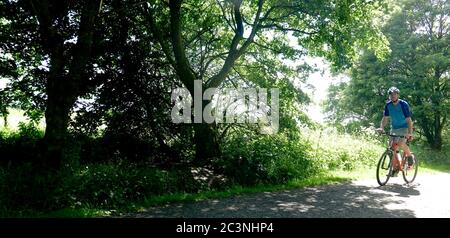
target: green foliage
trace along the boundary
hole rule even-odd
[[[87,164],[76,166],[69,165],[56,173],[49,173],[45,171],[37,171],[30,162],[16,166],[0,166],[0,216],[24,216],[34,211],[46,211],[65,208],[85,208],[89,207],[101,209],[115,209],[126,206],[130,203],[141,201],[157,195],[176,193],[197,193],[201,187],[200,183],[194,179],[190,171],[183,168],[179,169],[163,170],[155,168],[143,163],[114,162]]]
[[[306,133],[308,140],[312,145],[312,152],[314,160],[323,170],[344,170],[349,171],[361,168],[376,166],[377,161],[385,148],[381,146],[374,136],[367,133],[360,132],[360,135],[354,135],[338,133],[335,129],[330,128],[326,128],[322,130],[310,131]]]
[[[428,147],[427,148],[425,144],[421,144],[419,140],[411,146],[410,145],[411,149],[414,153],[419,159],[422,167],[438,170],[443,171],[441,172],[446,172],[450,171],[450,149],[447,147],[439,151],[432,149]]]
[[[31,162],[35,160],[36,156],[39,152],[39,147],[38,142],[42,139],[44,134],[41,129],[37,128],[36,124],[32,123],[19,123],[19,127],[17,131],[10,131],[4,130],[0,131],[0,164],[11,162],[14,163],[21,163],[27,161]]]
[[[137,164],[125,162],[109,162],[105,163],[100,163],[84,165],[73,169],[63,178],[62,184],[57,190],[54,198],[59,208],[66,207],[84,207],[89,206],[103,208],[112,208],[123,207],[133,201],[137,201],[152,196],[177,192],[197,192],[199,188],[199,184],[195,181],[188,170],[160,170],[143,163]]]
[[[237,184],[250,185],[261,183],[285,183],[293,179],[297,179],[306,178],[315,174],[318,172],[313,162],[308,155],[310,147],[300,140],[291,140],[284,134],[277,134],[272,136],[267,136],[251,137],[244,135],[234,137],[224,145],[224,157],[219,164],[223,168],[224,174]]]
[[[25,216],[31,212],[38,211],[44,211],[54,206],[55,202],[53,198],[55,189],[59,186],[60,176],[53,171],[46,171],[41,168],[36,167],[32,162],[25,162],[20,164],[10,164],[0,166],[0,216]]]
[[[317,12],[326,18],[319,18],[317,22],[309,25],[316,26],[319,33],[305,39],[305,43],[312,51],[315,54],[323,56],[331,62],[334,69],[337,70],[342,67],[349,67],[359,57],[359,50],[363,47],[371,48],[375,52],[378,57],[383,58],[389,54],[388,41],[381,32],[380,25],[376,20],[378,15],[386,9],[387,5],[386,1],[375,1],[354,0],[350,1],[316,1],[307,4],[312,12]]]

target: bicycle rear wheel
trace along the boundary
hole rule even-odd
[[[382,155],[379,160],[377,167],[376,175],[378,184],[381,186],[385,185],[387,183],[391,176],[393,167],[391,162],[392,160],[392,155],[391,151],[387,150],[382,154]]]
[[[405,166],[402,172],[403,176],[404,179],[406,183],[412,183],[415,179],[418,171],[419,163],[419,162],[416,156],[414,154],[413,156],[413,164],[409,169],[408,167],[408,163],[405,163]]]

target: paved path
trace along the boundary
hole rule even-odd
[[[386,186],[379,187],[375,179],[314,187],[274,192],[268,192],[242,195],[231,198],[206,200],[197,202],[174,203],[163,206],[149,208],[144,212],[132,214],[125,217],[163,218],[167,217],[178,218],[301,218],[305,217],[332,218],[340,218],[355,217],[370,218],[399,217],[403,218],[424,217],[445,217],[450,218],[450,173],[441,173],[433,175],[419,175],[413,185],[406,185],[401,176],[391,179]]]

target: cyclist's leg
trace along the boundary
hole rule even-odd
[[[408,145],[405,143],[405,139],[401,139],[403,140],[399,140],[398,145],[404,152],[405,153],[405,157],[407,157],[411,156],[411,152]]]
[[[396,152],[398,149],[398,141],[397,143],[395,139],[394,138],[394,142],[392,144],[392,150],[394,151],[393,156],[393,172],[395,175],[398,171],[400,167],[399,163],[399,159]]]
[[[413,156],[408,145],[404,142],[400,142],[399,145],[400,148],[404,151],[405,157],[407,164],[409,170],[414,163]]]

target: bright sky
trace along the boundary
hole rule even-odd
[[[6,87],[6,82],[7,84],[8,80],[3,78],[0,78],[0,89],[2,89]]]
[[[308,94],[312,101],[312,103],[307,106],[307,115],[313,120],[320,123],[324,123],[324,115],[321,108],[320,104],[326,99],[328,87],[332,84],[336,84],[343,81],[347,81],[350,79],[342,73],[334,77],[331,73],[331,68],[329,63],[323,58],[317,57],[304,56],[301,60],[297,62],[293,62],[289,60],[284,60],[284,63],[293,66],[304,63],[306,63],[319,71],[310,74],[305,85],[305,83],[296,83],[294,78],[294,84],[299,85],[302,90]],[[290,34],[288,35],[289,41],[289,45],[297,50],[302,48],[298,43],[296,38]],[[308,87],[308,84],[313,86],[313,88]]]
[[[303,86],[303,90],[311,97],[312,102],[307,108],[307,115],[313,120],[317,122],[324,123],[324,115],[321,108],[320,104],[326,99],[328,87],[332,84],[336,84],[343,81],[347,81],[348,79],[347,75],[342,74],[335,76],[332,75],[330,71],[330,67],[329,63],[324,60],[320,58],[307,58],[305,61],[313,65],[317,65],[317,69],[320,71],[312,74],[308,77],[307,83],[312,85],[315,87],[312,89]]]
[[[1,48],[0,50],[0,59],[4,60],[4,59],[8,60],[12,60],[13,59],[11,55],[12,54],[7,53],[5,54]],[[7,82],[9,82],[9,80],[5,78],[0,77],[0,89],[2,89],[6,87]]]

